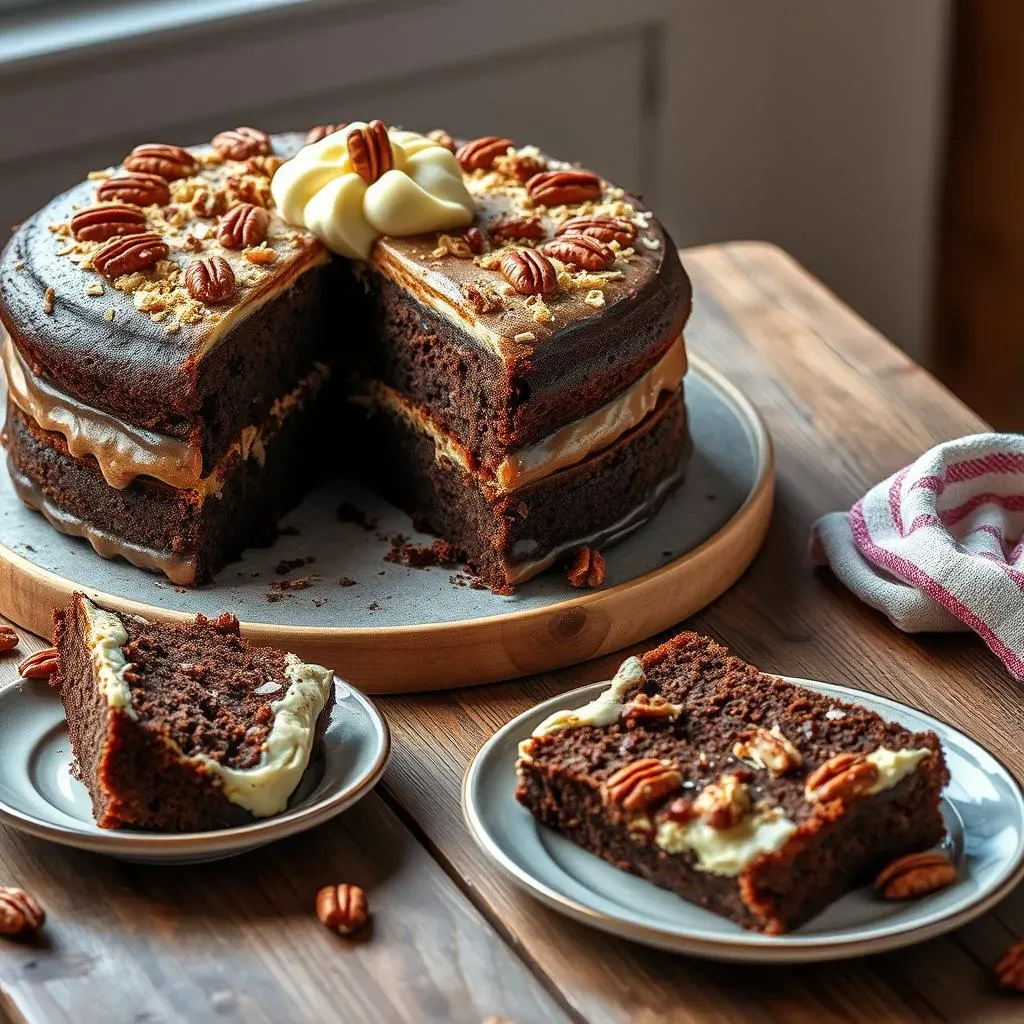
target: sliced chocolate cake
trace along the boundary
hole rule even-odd
[[[238,620],[228,614],[211,621],[200,615],[192,626],[162,625],[102,608],[80,593],[67,609],[55,613],[55,641],[59,654],[59,670],[52,682],[60,689],[77,768],[92,797],[94,817],[101,827],[180,832],[220,828],[283,812],[308,765],[315,741],[327,724],[334,701],[333,672],[281,651],[251,646],[240,638]]]
[[[945,834],[938,798],[949,777],[938,739],[933,733],[912,733],[869,712],[763,674],[706,637],[685,632],[641,657],[628,659],[599,698],[584,707],[549,716],[520,747],[517,797],[541,821],[602,858],[744,926],[775,935],[796,928],[897,856],[931,847]]]
[[[598,176],[496,136],[474,140],[457,149],[441,132],[430,137],[355,121],[307,145],[296,134],[270,138],[251,128],[222,133],[206,148],[148,144],[58,198],[19,227],[0,260],[0,317],[10,337],[2,348],[9,395],[4,439],[15,490],[59,529],[86,538],[106,557],[119,555],[185,584],[206,580],[245,546],[271,536],[278,516],[339,463],[361,463],[385,494],[462,551],[473,569],[494,589],[505,593],[579,546],[608,544],[649,518],[683,474],[688,435],[681,388],[687,360],[681,332],[691,307],[690,287],[670,239],[639,201]]]

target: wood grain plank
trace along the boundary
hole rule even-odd
[[[710,633],[769,670],[837,681],[901,699],[959,725],[1007,759],[1016,773],[1024,778],[1024,754],[1019,741],[1024,720],[1017,690],[999,663],[975,636],[908,637],[812,565],[806,546],[810,525],[824,511],[847,507],[863,490],[939,440],[985,426],[977,417],[810,278],[788,257],[769,245],[743,244],[685,253],[698,293],[698,309],[687,333],[690,346],[738,384],[765,415],[776,446],[778,489],[774,518],[765,547],[738,585],[686,625]],[[588,1020],[618,1022],[633,1020],[755,1021],[1012,1020],[1020,1008],[995,992],[987,969],[1013,936],[1024,933],[1020,890],[995,911],[951,936],[869,960],[799,969],[757,968],[703,964],[640,948],[564,920],[503,882],[471,844],[456,808],[464,766],[494,730],[541,699],[587,681],[609,677],[623,655],[613,655],[567,671],[486,688],[382,702],[397,739],[395,757],[384,782],[390,795],[482,905],[486,905]]]
[[[208,865],[156,867],[135,865],[63,848],[0,827],[0,884],[18,883],[36,895],[48,910],[48,925],[37,942],[0,941],[0,1018],[44,1024],[91,1021],[267,1022],[460,1022],[476,1024],[492,1015],[520,1022],[573,1020],[378,797],[372,795],[340,818],[313,831],[237,858]],[[366,887],[374,920],[366,938],[348,940],[329,932],[316,920],[312,899],[321,884],[352,881]],[[0,660],[0,685],[14,677],[14,658]],[[27,643],[21,655],[39,644]]]

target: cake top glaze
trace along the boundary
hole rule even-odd
[[[271,138],[252,128],[218,134],[211,145],[189,149],[153,143],[136,147],[118,167],[95,172],[19,226],[0,259],[0,318],[31,369],[69,393],[101,401],[103,383],[124,374],[143,373],[152,400],[185,412],[197,365],[224,337],[330,255],[313,233],[284,219],[274,203],[272,180],[283,163],[303,151],[304,137],[293,133]],[[393,130],[384,139],[424,139],[423,151],[446,152],[438,167],[457,164],[476,212],[473,225],[405,237],[386,235],[373,243],[368,264],[356,264],[357,274],[376,270],[507,362],[573,363],[593,347],[590,336],[626,348],[659,345],[680,330],[690,307],[690,287],[666,233],[637,199],[596,175],[501,138],[476,139],[457,147],[442,131],[429,139]],[[338,134],[347,141],[354,128],[350,125]],[[330,134],[313,145],[330,147]]]

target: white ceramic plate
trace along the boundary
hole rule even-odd
[[[285,813],[245,825],[210,832],[173,834],[101,829],[94,824],[87,788],[70,774],[72,754],[59,695],[42,680],[21,680],[0,690],[0,822],[41,838],[125,860],[155,863],[195,863],[231,857],[317,825],[338,814],[367,794],[381,777],[390,749],[390,734],[385,721],[370,700],[336,676],[336,703],[320,749],[311,761]]]
[[[517,746],[545,717],[557,710],[579,707],[595,697],[606,684],[593,684],[553,698],[514,719],[487,742],[470,765],[463,786],[463,812],[474,840],[516,884],[561,912],[600,929],[653,946],[714,959],[753,962],[813,962],[875,953],[931,938],[967,922],[998,902],[1024,876],[1024,795],[1007,769],[981,746],[947,724],[891,700],[839,686],[794,678],[793,683],[866,707],[914,731],[933,730],[941,740],[952,779],[941,802],[948,833],[942,848],[958,868],[958,881],[951,887],[914,902],[886,902],[869,887],[848,894],[794,933],[776,937],[748,931],[639,878],[615,868],[539,823],[514,798]]]

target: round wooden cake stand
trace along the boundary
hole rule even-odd
[[[541,606],[449,621],[414,624],[354,626],[279,624],[243,620],[243,632],[252,642],[292,650],[303,659],[327,665],[368,693],[410,692],[491,682],[563,667],[616,651],[675,625],[716,599],[739,578],[759,550],[769,526],[774,492],[774,470],[770,438],[756,410],[734,386],[710,368],[698,363],[690,369],[719,401],[726,402],[749,440],[753,471],[750,486],[733,513],[710,537],[671,561],[619,584],[581,593],[567,588]],[[19,625],[43,637],[52,634],[52,609],[67,604],[74,590],[84,590],[105,606],[151,618],[187,622],[194,616],[175,609],[84,584],[33,562],[30,544],[20,553],[0,542],[0,611]],[[217,594],[221,608],[233,608],[230,581],[195,591],[195,596]],[[191,593],[182,599],[169,589],[151,594],[157,602],[163,593],[186,606]],[[92,551],[75,541],[83,556],[93,558]],[[617,548],[609,553],[610,568]],[[670,514],[668,505],[658,519]],[[140,587],[133,592],[149,597]]]

